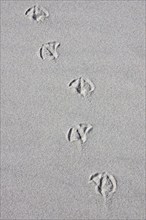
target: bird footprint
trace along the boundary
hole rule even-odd
[[[95,185],[95,189],[96,193],[100,194],[100,196],[101,194],[106,201],[107,198],[111,198],[116,191],[117,187],[117,182],[114,176],[110,175],[106,172],[104,172],[100,174],[98,173],[96,173],[90,176],[89,183],[93,182]]]
[[[58,58],[59,54],[58,56],[57,49],[60,45],[60,43],[53,41],[55,42],[49,42],[45,44],[43,44],[39,50],[39,51],[38,55],[42,58],[40,59],[44,59],[42,60],[48,59],[50,62],[50,60],[54,60]]]
[[[78,78],[73,80],[67,85],[72,89],[72,90],[76,92],[80,95],[84,97],[91,94],[94,90],[95,88],[94,84],[88,79],[85,79],[81,77]]]
[[[37,22],[41,22],[44,21],[48,16],[49,18],[49,12],[45,9],[42,7],[38,5],[36,5],[26,10],[25,14],[29,19]]]
[[[92,125],[83,123],[82,123],[78,125],[69,129],[69,131],[67,133],[67,140],[71,142],[78,141],[82,142],[80,143],[85,143],[87,139],[87,134],[93,129]]]

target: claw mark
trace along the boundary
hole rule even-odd
[[[31,20],[33,20],[37,22],[41,22],[44,21],[48,16],[49,18],[49,12],[45,9],[44,8],[39,6],[40,5],[36,5],[26,10],[25,15]]]
[[[39,56],[42,57],[40,58],[44,60],[47,59],[50,61],[50,60],[54,60],[58,58],[59,54],[58,56],[57,49],[60,45],[60,43],[58,43],[54,41],[55,42],[49,42],[45,44],[43,44],[41,48],[39,50]]]
[[[72,128],[71,127],[67,133],[67,140],[71,142],[78,141],[82,142],[80,143],[85,143],[87,139],[86,135],[93,129],[92,125],[83,123],[82,125],[82,123],[78,125]]]
[[[91,94],[94,90],[95,88],[94,84],[88,79],[85,79],[81,77],[80,78],[72,80],[68,85],[68,86],[72,88],[72,90],[76,92],[82,96],[84,97]]]
[[[90,176],[89,181],[89,183],[93,182],[95,185],[95,189],[96,193],[101,194],[106,201],[107,198],[111,198],[116,191],[117,186],[117,182],[114,176],[110,175],[106,172],[104,172],[100,174],[98,173],[96,173]]]

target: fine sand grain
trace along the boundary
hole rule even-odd
[[[1,220],[94,220],[144,220],[145,216],[145,165],[144,124],[145,112],[144,107],[145,99],[144,95],[145,85],[145,52],[144,48],[145,34],[145,1],[109,1],[45,1],[1,0],[1,131],[2,135],[1,142]],[[66,137],[67,131],[73,128],[69,141]],[[35,14],[32,7],[39,4],[41,9],[35,7]],[[68,86],[72,82],[75,92]],[[89,125],[93,126],[90,133]],[[50,42],[57,42],[57,45]]]

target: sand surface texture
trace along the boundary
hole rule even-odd
[[[2,90],[1,94],[2,112],[1,130],[2,134],[1,145],[1,220],[41,220],[45,219],[52,220],[79,220],[83,219],[110,220],[144,220],[145,193],[144,172],[145,158],[144,133],[144,92],[145,86],[144,82],[145,58],[144,44],[145,36],[145,11],[144,1],[45,1],[1,0],[1,49],[2,53],[1,68]]]

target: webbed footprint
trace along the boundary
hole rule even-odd
[[[102,172],[104,173],[99,174],[101,173],[96,173],[90,176],[89,183],[93,182],[95,185],[95,189],[96,193],[102,195],[105,200],[112,197],[115,192],[116,192],[117,186],[117,182],[114,176],[110,175],[106,172]]]
[[[88,79],[84,79],[83,77],[79,77],[79,78],[72,80],[68,85],[72,90],[72,91],[76,92],[80,95],[84,97],[91,95],[92,92],[94,91],[95,87],[93,83]]]
[[[59,55],[58,54],[57,49],[60,45],[61,44],[55,41],[54,42],[50,42],[43,44],[39,50],[38,54],[40,58],[44,60],[47,59],[48,61],[57,59]]]
[[[82,142],[80,143],[85,143],[87,139],[87,134],[93,129],[92,125],[84,123],[82,123],[78,125],[69,129],[69,131],[67,133],[67,140],[71,142],[78,141]]]
[[[25,14],[29,19],[37,22],[41,22],[44,21],[48,16],[49,18],[49,12],[45,9],[42,7],[38,5],[34,5],[34,6],[26,10]]]

